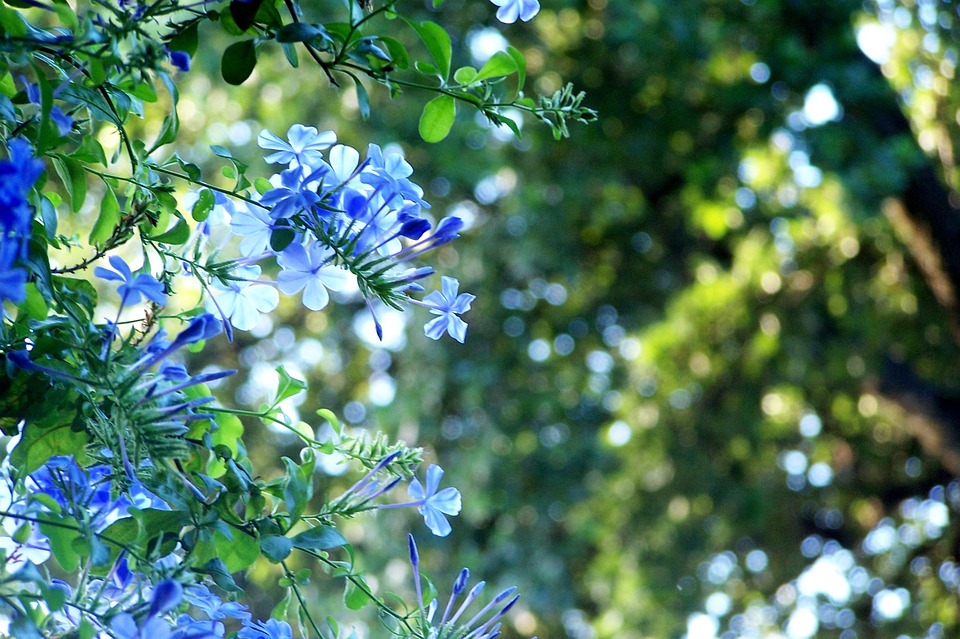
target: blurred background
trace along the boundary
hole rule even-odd
[[[426,571],[444,591],[463,564],[497,588],[518,585],[523,596],[504,634],[573,639],[926,638],[959,637],[960,377],[958,294],[960,283],[960,180],[953,146],[960,138],[960,94],[954,77],[960,51],[960,3],[949,0],[548,0],[532,23],[500,27],[485,0],[447,0],[437,11],[424,4],[423,15],[467,35],[454,43],[455,64],[480,64],[509,40],[528,58],[528,86],[547,95],[571,80],[600,118],[559,143],[534,121],[524,122],[522,140],[463,111],[451,136],[436,146],[419,143],[416,118],[428,96],[410,93],[393,102],[382,88],[370,85],[373,117],[362,121],[354,88],[334,89],[312,65],[291,74],[280,51],[263,51],[254,77],[235,89],[219,80],[219,34],[205,32],[180,104],[188,159],[202,160],[209,144],[222,144],[266,175],[255,137],[263,127],[282,135],[293,122],[335,130],[344,144],[399,144],[437,217],[457,213],[469,223],[463,238],[436,255],[440,266],[476,295],[466,345],[423,338],[424,312],[380,315],[387,335],[378,343],[365,307],[347,295],[321,313],[306,313],[293,298],[251,333],[204,355],[245,369],[235,386],[220,388],[243,408],[271,398],[278,364],[311,383],[288,407],[321,432],[316,408],[331,408],[353,432],[382,430],[424,450],[463,494],[465,507],[448,539],[431,538],[414,512],[381,512],[344,531],[365,554],[369,579],[379,592],[411,593],[405,534],[415,531]],[[262,464],[299,453],[294,437],[250,421],[246,426],[250,454]],[[318,577],[314,597],[342,620],[342,584]],[[269,612],[277,574],[264,564],[248,575],[248,588],[265,591],[263,615]],[[321,494],[354,481],[332,462],[318,480]],[[367,618],[357,632],[374,638],[388,631]]]

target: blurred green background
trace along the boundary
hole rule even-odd
[[[557,143],[546,129],[528,120],[519,141],[464,112],[450,137],[436,146],[418,142],[418,110],[429,96],[410,93],[395,101],[372,85],[373,118],[362,122],[353,89],[332,89],[316,67],[290,72],[280,52],[264,52],[254,77],[237,89],[219,81],[219,34],[205,33],[180,103],[188,159],[202,160],[209,144],[225,144],[266,175],[255,140],[263,126],[281,135],[294,122],[337,131],[341,141],[364,149],[368,142],[401,145],[437,216],[459,214],[469,223],[463,238],[437,254],[438,269],[459,276],[462,290],[476,294],[466,345],[424,339],[421,313],[381,316],[387,335],[378,344],[363,305],[344,297],[325,312],[304,314],[297,300],[285,300],[276,316],[212,355],[245,369],[238,384],[221,389],[245,408],[269,397],[278,363],[310,381],[310,390],[289,406],[316,427],[315,409],[332,408],[354,432],[382,430],[424,449],[463,493],[465,507],[448,539],[432,539],[413,512],[390,511],[346,526],[378,591],[411,592],[405,533],[417,534],[426,570],[444,590],[463,564],[499,588],[516,584],[524,594],[504,633],[555,638],[925,638],[960,637],[957,509],[960,505],[960,362],[957,288],[960,284],[960,181],[953,150],[960,136],[960,97],[954,77],[960,51],[960,2],[815,0],[554,0],[528,25],[499,26],[484,0],[451,0],[422,14],[465,35],[453,43],[460,64],[480,63],[508,39],[528,57],[529,86],[548,94],[572,80],[600,119]],[[264,464],[298,452],[293,437],[248,422],[250,456]],[[316,578],[315,598],[341,619],[340,585]],[[276,575],[265,565],[249,574],[249,588],[271,592]],[[368,618],[360,632],[381,637],[386,631]],[[320,491],[337,491],[338,478],[320,478]]]

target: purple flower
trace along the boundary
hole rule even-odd
[[[445,332],[462,344],[465,339],[467,324],[458,316],[470,310],[471,304],[476,297],[469,293],[458,294],[459,282],[454,278],[442,276],[442,291],[434,291],[423,298],[421,305],[429,308],[430,312],[439,316],[426,324],[424,328],[425,335],[431,339],[438,340]]]
[[[118,281],[122,282],[116,290],[121,297],[121,307],[125,305],[129,298],[133,297],[137,303],[145,298],[161,305],[166,304],[166,295],[163,289],[163,285],[151,275],[146,273],[141,273],[134,276],[131,270],[124,260],[117,256],[111,256],[108,260],[117,272],[101,267],[96,267],[94,271],[95,275],[107,281]]]

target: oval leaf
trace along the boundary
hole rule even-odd
[[[222,78],[231,85],[240,85],[248,78],[255,68],[257,60],[254,40],[246,40],[230,45],[224,52],[221,67]]]
[[[318,526],[302,532],[292,538],[292,545],[298,548],[309,550],[322,550],[334,548],[346,545],[347,541],[336,529],[330,526]]]
[[[443,95],[433,99],[425,105],[419,124],[419,132],[423,140],[430,143],[435,143],[444,139],[452,127],[455,117],[456,104],[454,97]]]
[[[473,79],[474,83],[486,79],[507,76],[517,71],[517,63],[511,55],[502,51],[498,51],[492,56],[487,61]]]

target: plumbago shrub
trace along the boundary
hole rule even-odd
[[[404,158],[372,143],[362,151],[338,144],[336,134],[298,123],[285,132],[260,132],[263,157],[239,159],[223,146],[210,148],[223,162],[220,176],[210,177],[176,153],[178,78],[187,73],[201,35],[215,30],[229,37],[220,64],[225,82],[243,83],[266,48],[281,50],[297,73],[317,73],[333,85],[354,84],[363,113],[369,112],[368,87],[382,87],[396,98],[424,100],[419,130],[426,142],[446,137],[458,109],[476,109],[494,124],[518,131],[515,113],[527,113],[563,137],[570,121],[590,122],[596,116],[569,87],[535,99],[524,95],[525,59],[512,47],[493,55],[481,68],[452,68],[451,36],[437,23],[407,19],[395,2],[351,2],[320,15],[292,0],[237,0],[231,2],[7,0],[0,7],[0,413],[6,443],[0,473],[0,633],[20,638],[53,637],[281,639],[295,634],[332,639],[343,634],[331,610],[316,610],[304,598],[303,587],[311,579],[342,579],[346,607],[376,606],[386,632],[401,637],[488,639],[499,634],[501,619],[518,599],[512,588],[487,598],[465,568],[453,585],[438,591],[421,574],[414,534],[408,538],[416,601],[373,592],[358,568],[356,551],[337,529],[342,520],[373,510],[416,508],[430,533],[445,537],[462,499],[435,464],[420,472],[421,451],[380,436],[352,437],[329,411],[320,411],[316,426],[329,423],[336,436],[321,442],[280,407],[306,385],[280,368],[277,395],[258,411],[234,409],[217,401],[215,383],[236,371],[208,368],[201,372],[188,370],[184,353],[249,330],[287,294],[315,312],[331,304],[330,291],[356,290],[382,332],[376,309],[386,306],[421,314],[426,338],[465,341],[472,296],[430,266],[431,251],[457,238],[463,222],[433,213]],[[283,474],[270,477],[252,466],[243,442],[244,424],[288,428],[301,439],[300,457],[282,459]],[[267,620],[252,618],[237,576],[257,562],[274,563],[285,593]],[[347,459],[357,477],[353,486],[331,498],[315,499],[321,455]],[[493,0],[501,22],[530,21],[540,8],[536,0]],[[169,104],[156,138],[137,134],[146,103]],[[288,561],[295,552],[309,558],[313,567],[294,571]]]

